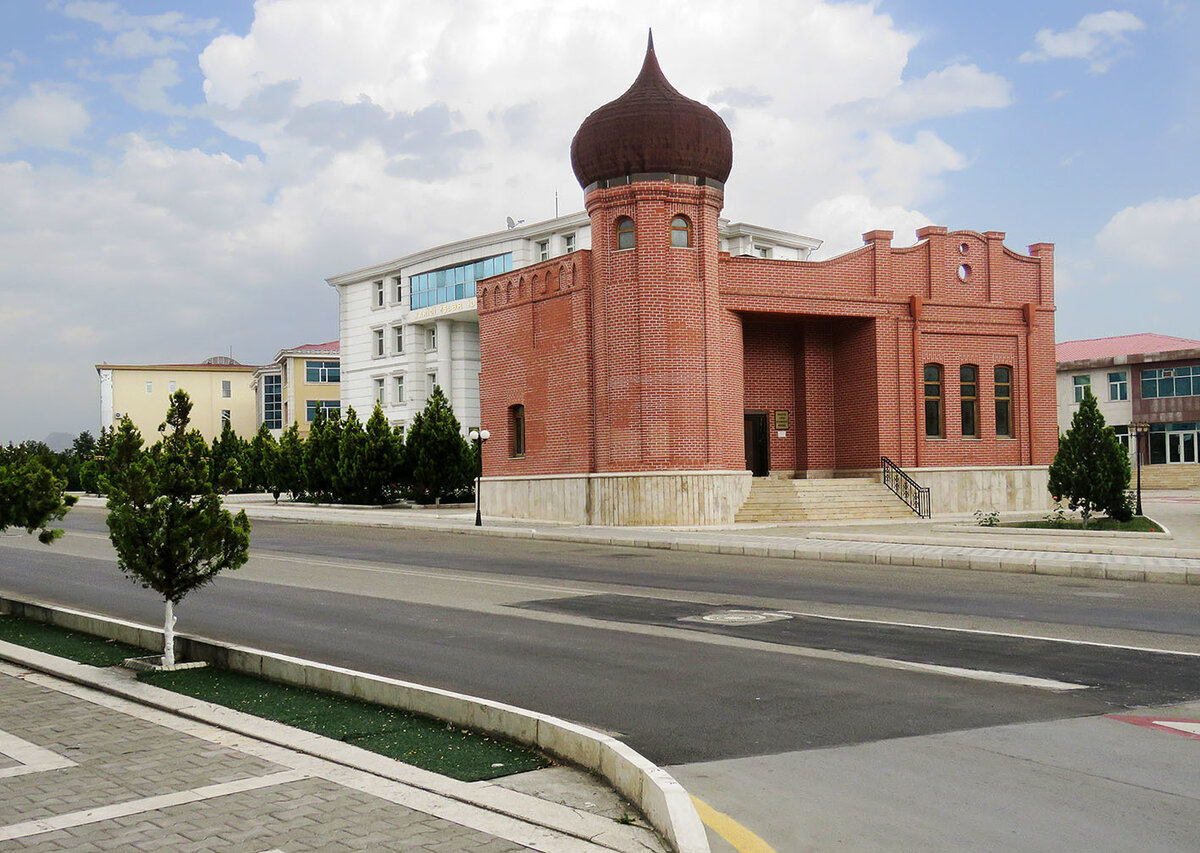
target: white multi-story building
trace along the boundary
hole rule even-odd
[[[440,385],[464,430],[480,424],[479,384],[480,356],[475,287],[477,280],[591,247],[590,219],[583,211],[536,224],[515,224],[508,229],[443,245],[326,279],[339,293],[340,317],[341,404],[343,411],[352,406],[363,420],[379,401],[391,424],[406,427],[425,404],[435,385]],[[804,261],[822,242],[806,236],[722,220],[718,223],[722,250],[732,254]]]

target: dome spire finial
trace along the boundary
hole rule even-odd
[[[648,30],[646,55],[640,73],[623,95],[593,111],[579,128],[571,144],[572,165],[581,186],[586,188],[598,180],[645,174],[685,175],[725,183],[732,165],[732,137],[723,120],[710,108],[683,95],[670,84],[660,68],[654,48],[652,30]]]

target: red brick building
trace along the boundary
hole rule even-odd
[[[593,247],[479,282],[482,423],[492,435],[484,450],[484,506],[489,514],[617,524],[730,522],[749,493],[752,475],[805,478],[876,474],[886,456],[933,490],[934,512],[1045,506],[1045,470],[1056,448],[1053,246],[1041,242],[1023,256],[1003,246],[1004,233],[922,228],[915,246],[894,249],[889,231],[870,231],[859,249],[821,263],[731,256],[718,250],[717,221],[733,157],[730,132],[715,112],[677,92],[662,75],[651,44],[639,77],[625,94],[588,116],[572,143],[572,161],[591,221]]]

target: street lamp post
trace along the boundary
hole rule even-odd
[[[1136,498],[1136,508],[1135,513],[1138,517],[1143,515],[1142,504],[1141,463],[1142,450],[1141,452],[1142,436],[1149,433],[1151,425],[1147,422],[1136,422],[1130,424],[1130,431],[1135,435],[1135,452],[1137,477]]]
[[[483,445],[490,437],[490,432],[487,430],[471,429],[469,432],[469,439],[476,444],[479,462],[476,479],[475,498],[476,505],[475,526],[482,526],[481,507],[481,498],[480,491],[482,472],[482,449]]]

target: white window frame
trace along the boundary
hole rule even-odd
[[[145,382],[145,394],[153,394],[153,381],[151,380]]]
[[[428,372],[426,376],[428,385],[427,390],[427,397],[432,395],[433,390],[438,384],[437,370],[436,371]]]
[[[394,300],[396,304],[401,304],[403,301],[403,276],[398,275],[393,277],[394,289]]]
[[[436,352],[438,347],[437,332],[437,326],[426,326],[425,345],[425,352]]]
[[[1124,401],[1128,400],[1129,390],[1129,376],[1128,371],[1112,371],[1107,374],[1110,401]],[[1115,380],[1111,377],[1118,376],[1121,378]],[[1117,389],[1124,393],[1119,395]]]
[[[221,380],[221,397],[224,399],[230,399],[232,396],[232,384],[231,380]]]
[[[1073,402],[1078,403],[1082,402],[1084,395],[1084,389],[1090,389],[1091,383],[1091,375],[1077,375],[1072,377],[1073,393]]]
[[[563,235],[564,254],[568,254],[575,251],[576,245],[576,234],[574,233]]]
[[[381,406],[387,406],[386,393],[386,377],[378,376],[380,377],[373,377],[374,393],[374,402]]]
[[[400,324],[392,326],[393,334],[393,352],[398,355],[404,353],[404,324]]]
[[[399,405],[405,403],[405,374],[395,374],[393,378],[394,399],[392,404]]]
[[[371,351],[373,359],[378,359],[386,356],[386,335],[384,327],[374,327],[372,330],[372,336]]]
[[[386,292],[383,278],[373,282],[374,293],[372,305],[373,310],[382,309],[386,304]]]
[[[537,259],[539,262],[548,260],[550,257],[550,238],[537,241],[536,244]]]

